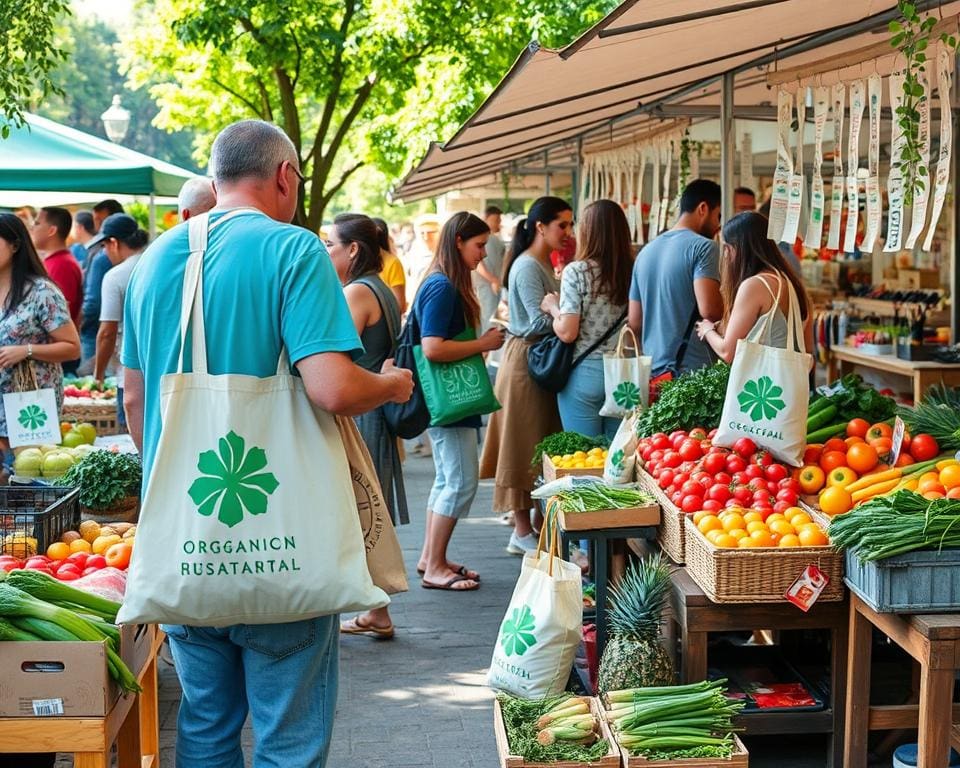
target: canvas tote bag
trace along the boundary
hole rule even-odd
[[[544,523],[537,549],[524,556],[519,577],[505,616],[501,625],[488,674],[488,685],[524,698],[539,698],[558,694],[565,689],[582,634],[582,576],[579,566],[564,561],[558,555],[559,533],[550,514]],[[552,540],[545,550],[545,538]]]
[[[802,318],[793,284],[784,276],[779,274],[779,285],[773,305],[751,335],[738,341],[728,383],[722,416],[713,444],[728,447],[741,437],[748,437],[779,460],[796,467],[801,466],[806,443],[806,425],[809,395],[808,383],[811,358],[805,348]],[[785,349],[768,346],[760,341],[768,338],[771,323],[778,308],[784,283],[789,291],[789,310],[787,318],[787,341]]]
[[[635,335],[628,325],[621,329],[616,349],[613,353],[604,353],[603,357],[605,400],[599,412],[601,416],[624,418],[638,408],[646,408],[649,400],[649,388],[652,357],[642,355]],[[634,351],[632,356],[626,356],[624,342],[628,334]]]
[[[161,431],[153,469],[147,484],[125,596],[117,621],[219,626],[289,622],[348,611],[360,611],[389,604],[389,597],[372,582],[368,567],[347,458],[334,416],[311,405],[301,380],[290,373],[285,350],[281,353],[276,375],[263,378],[234,374],[208,374],[203,305],[203,258],[207,243],[208,214],[190,218],[190,255],[185,272],[180,322],[181,350],[178,371],[161,377]],[[184,351],[187,329],[192,325],[192,372],[184,373]],[[240,208],[218,220],[217,225],[233,215],[260,215]]]
[[[33,362],[24,360],[15,367],[12,374],[12,384],[14,391],[3,395],[3,403],[8,431],[7,435],[11,448],[47,444],[60,444],[62,440],[59,424],[59,416],[55,393],[52,388],[40,389],[37,381]]]

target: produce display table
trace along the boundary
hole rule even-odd
[[[752,713],[741,716],[738,722],[748,735],[811,733],[830,733],[831,737],[828,758],[828,765],[850,768],[850,764],[842,761],[843,752],[844,690],[846,682],[847,652],[847,608],[844,602],[816,603],[807,614],[789,602],[756,604],[718,604],[711,601],[687,573],[685,567],[676,567],[673,572],[670,600],[672,618],[679,630],[681,648],[680,683],[694,683],[706,679],[708,671],[707,649],[708,633],[716,632],[748,631],[762,629],[795,630],[819,629],[831,632],[831,689],[828,707],[822,711]]]
[[[960,364],[948,364],[935,361],[910,361],[899,358],[895,355],[870,355],[847,346],[833,347],[828,353],[827,380],[832,382],[849,373],[857,366],[910,378],[913,383],[913,402],[919,402],[926,391],[930,386],[941,383],[950,386],[960,386]]]
[[[901,615],[877,612],[855,595],[851,594],[849,612],[849,676],[846,699],[845,768],[866,768],[868,730],[877,730],[918,728],[918,768],[943,768],[950,744],[959,742],[952,723],[958,714],[952,704],[955,675],[960,666],[960,614]],[[874,626],[905,651],[920,665],[919,705],[871,707],[869,703],[872,641],[872,630]]]
[[[120,697],[106,717],[46,717],[0,718],[0,753],[41,752],[74,753],[74,768],[109,768],[111,748],[115,742],[118,748],[118,768],[157,768],[159,764],[159,731],[157,655],[165,635],[158,630],[155,634],[149,655],[136,676],[143,690],[140,694]]]

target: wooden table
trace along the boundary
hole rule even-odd
[[[904,360],[894,355],[870,355],[847,346],[840,346],[831,348],[828,354],[827,377],[829,383],[852,371],[855,366],[869,368],[885,373],[898,375],[911,379],[913,383],[913,401],[918,403],[929,387],[942,382],[949,386],[960,386],[960,364],[948,364],[935,361],[914,361]]]
[[[849,676],[846,701],[845,768],[867,768],[867,740],[869,730],[918,728],[918,768],[943,768],[947,763],[947,754],[952,741],[956,744],[960,737],[952,732],[952,723],[960,718],[960,708],[951,705],[956,671],[960,666],[960,614],[903,615],[878,613],[855,595],[851,593],[849,611]],[[920,664],[919,705],[871,707],[869,702],[872,640],[872,630],[875,626]]]
[[[0,718],[0,753],[37,752],[51,752],[74,753],[74,768],[109,768],[111,747],[116,743],[118,750],[118,768],[159,768],[159,729],[157,655],[164,638],[163,632],[156,631],[149,655],[137,676],[142,692],[136,695],[121,696],[106,717],[70,717]]]
[[[827,764],[837,767],[851,768],[843,760],[844,711],[843,707],[847,662],[847,628],[848,614],[846,602],[816,603],[807,614],[788,602],[757,604],[718,604],[711,601],[689,575],[684,567],[676,567],[673,573],[670,599],[671,617],[680,632],[681,660],[680,671],[681,683],[694,683],[705,679],[708,671],[707,649],[709,633],[766,629],[787,630],[822,629],[831,632],[831,689],[828,709],[818,712],[755,712],[740,716],[737,725],[743,727],[747,735],[810,733],[831,733]]]

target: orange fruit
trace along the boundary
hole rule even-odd
[[[763,518],[762,514],[753,510],[751,510],[742,515],[745,522],[747,523],[759,521],[759,522],[763,522]]]
[[[881,437],[869,441],[869,445],[875,448],[879,456],[887,456],[892,450],[892,440],[887,437]]]
[[[876,447],[866,444],[858,444],[850,447],[847,453],[847,463],[850,468],[858,473],[863,474],[868,472],[875,468],[879,462],[879,457]]]
[[[822,511],[831,516],[848,512],[853,507],[852,495],[842,488],[837,486],[826,488],[819,496],[819,505]]]
[[[768,530],[755,530],[750,534],[750,538],[755,542],[755,546],[760,547],[770,547],[775,546],[775,542],[772,536]]]
[[[861,418],[856,418],[847,423],[846,434],[849,437],[854,437],[865,438],[870,426],[869,422]]]
[[[960,487],[960,465],[952,465],[946,467],[940,471],[939,478],[941,484],[948,490],[958,487]]]
[[[795,529],[805,524],[808,524],[812,522],[811,516],[802,510],[798,510],[798,512],[789,516],[788,521]],[[798,508],[790,508],[794,510]]]
[[[932,500],[940,499],[945,498],[945,493],[933,490],[932,490],[921,493],[925,499]]]
[[[133,545],[127,542],[122,542],[113,545],[106,551],[104,555],[108,567],[114,567],[122,570],[128,567],[132,553]]]
[[[78,539],[71,542],[69,546],[71,553],[82,552],[90,553],[93,551],[90,543],[84,539]]]
[[[847,451],[847,444],[842,438],[830,438],[823,446],[822,453],[837,451],[844,453]]]
[[[713,542],[716,547],[721,548],[738,548],[738,540],[727,534],[723,533],[718,535]]]
[[[46,551],[46,556],[53,560],[65,560],[72,552],[69,544],[62,542],[56,542],[49,546]]]
[[[750,536],[746,536],[738,540],[737,544],[738,548],[755,548],[758,546],[754,539]]]
[[[929,471],[922,474],[918,479],[921,484],[925,481],[935,481],[939,482],[939,473],[935,471]]]
[[[749,536],[746,530],[739,528],[728,531],[728,535],[738,541],[743,538]]]
[[[704,535],[713,530],[719,530],[723,528],[721,521],[716,516],[711,514],[704,517],[697,523],[698,530]]]
[[[706,531],[705,538],[712,543],[715,543],[716,538],[722,535],[726,535],[723,529],[716,529]]]
[[[795,534],[796,530],[793,525],[785,520],[778,520],[768,525],[771,531],[782,536],[787,535]]]
[[[946,498],[953,499],[960,499],[960,486],[949,489],[946,495]]]
[[[820,459],[820,467],[827,473],[839,467],[843,467],[847,465],[847,460],[846,453],[836,450],[825,452]]]
[[[754,521],[747,523],[746,528],[747,532],[751,534],[756,531],[760,530],[761,531],[768,530],[766,523],[762,521]]]
[[[870,426],[865,436],[865,441],[870,442],[879,438],[892,438],[893,432],[892,427],[888,424],[881,422]]]
[[[840,487],[845,487],[858,479],[857,473],[851,467],[839,467],[829,472],[827,479],[827,487],[839,486]]]
[[[912,456],[906,452],[902,452],[898,457],[895,466],[898,467],[903,467],[911,465],[916,463]]]
[[[797,535],[801,546],[826,546],[829,542],[827,536],[815,525],[813,526],[804,526]]]
[[[798,536],[793,534],[788,534],[781,537],[778,543],[778,547],[784,548],[800,547],[800,541]]]
[[[723,529],[728,532],[735,529],[743,529],[746,524],[742,515],[736,513],[732,513],[724,516],[723,515],[722,522]]]
[[[933,492],[945,495],[947,490],[944,485],[940,483],[939,479],[929,478],[925,480],[921,479],[918,485],[918,491],[922,494],[929,492]]]

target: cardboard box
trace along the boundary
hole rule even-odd
[[[603,467],[595,468],[565,469],[558,468],[547,454],[543,454],[542,461],[542,475],[544,482],[550,482],[568,475],[581,476],[590,476],[603,477]]]
[[[898,272],[898,282],[901,289],[913,290],[922,289],[937,289],[941,288],[941,280],[939,270],[922,269],[905,269],[901,268]]]
[[[35,717],[40,716],[101,717],[108,714],[120,695],[120,689],[108,674],[105,643],[78,642],[0,642],[0,717]],[[125,625],[121,627],[120,657],[134,674],[138,675],[150,655],[156,630],[155,625]]]

